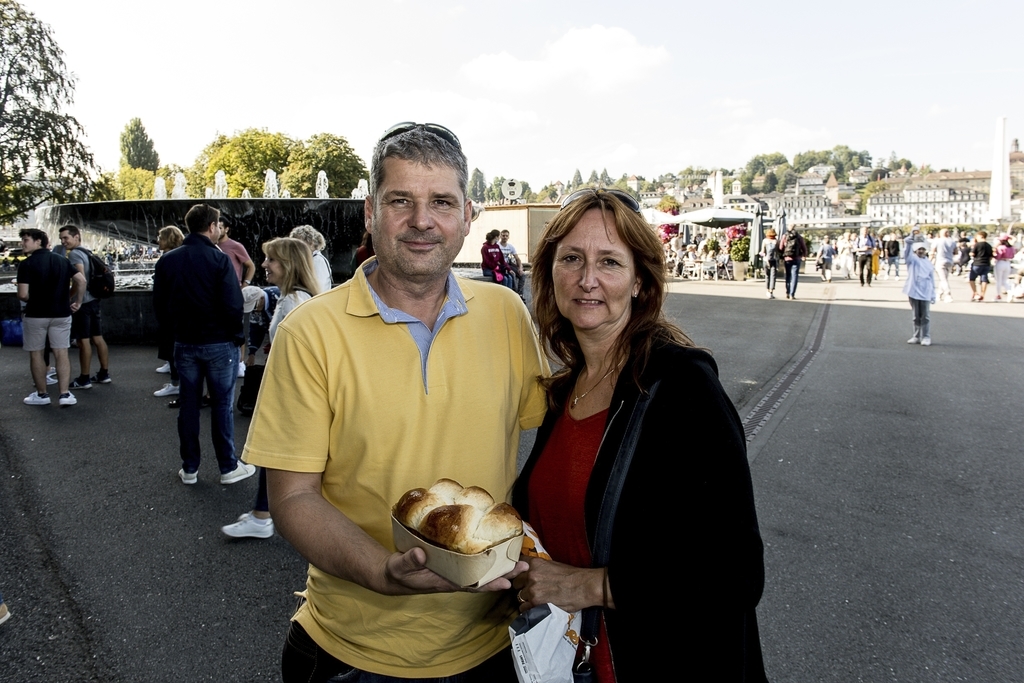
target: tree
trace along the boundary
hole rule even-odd
[[[116,178],[116,189],[120,199],[130,200],[143,199],[152,199],[155,179],[155,173],[143,168],[135,168],[125,165],[120,168]]]
[[[492,180],[492,182],[485,192],[485,200],[494,203],[500,203],[504,198],[501,190],[502,186],[506,179],[502,176],[495,176]]]
[[[193,167],[193,176],[190,180],[190,196],[204,197],[204,188],[214,186],[216,172],[224,169],[230,197],[241,197],[243,191],[247,188],[254,197],[262,196],[266,170],[271,169],[280,175],[288,165],[290,154],[297,143],[281,133],[270,133],[263,129],[250,128],[229,137],[221,134],[201,152]]]
[[[596,170],[592,170],[587,182],[588,186],[596,187],[599,183],[599,177]]]
[[[62,111],[73,102],[74,79],[66,70],[62,51],[54,40],[49,27],[12,0],[1,0],[0,5],[0,161],[0,223],[11,222],[47,201],[60,202],[86,198],[92,186],[93,156],[79,139],[85,133],[77,120]]]
[[[137,169],[145,169],[155,173],[160,166],[159,157],[151,140],[139,118],[133,118],[129,122],[120,136],[121,166],[126,166]]]
[[[468,192],[471,199],[475,202],[480,204],[484,203],[487,186],[484,174],[478,168],[474,168],[470,178]]]
[[[609,175],[606,168],[602,170],[599,179],[600,185],[603,187],[610,187],[613,183],[613,181]]]
[[[883,181],[880,180],[867,183],[865,186],[858,191],[861,197],[861,214],[867,214],[868,199],[875,194],[887,191],[890,187]]]
[[[580,188],[583,184],[582,176],[579,169],[577,168],[570,182],[569,187],[569,191],[575,190]]]
[[[367,170],[363,161],[354,151],[344,137],[326,133],[321,133],[311,137],[304,143],[293,143],[288,159],[287,168],[274,168],[281,174],[281,187],[288,190],[293,197],[315,197],[316,182],[319,171],[324,170],[328,179],[328,196],[335,198],[346,198],[351,196],[351,192],[362,178],[368,178]],[[250,187],[250,192],[257,196],[254,188]],[[258,188],[262,191],[262,177]]]
[[[677,199],[672,195],[664,195],[657,206],[657,210],[675,215],[678,215],[681,206]]]

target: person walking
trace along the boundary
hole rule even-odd
[[[777,232],[773,229],[768,229],[765,234],[765,239],[762,243],[760,253],[762,258],[766,279],[767,299],[775,299],[774,291],[776,284],[778,266],[780,254],[777,237]]]
[[[1007,234],[1001,234],[998,240],[998,244],[994,252],[994,274],[996,282],[996,301],[1004,300],[1011,302],[1009,278],[1011,268],[1010,264],[1015,254],[1015,250],[1011,243],[1011,237]]]
[[[832,266],[836,253],[835,247],[831,244],[829,236],[825,236],[824,240],[819,252],[819,259],[821,267],[821,279],[831,284],[832,278]]]
[[[787,232],[782,238],[779,246],[782,253],[785,270],[785,275],[787,298],[791,300],[796,298],[796,293],[802,261],[808,254],[806,243],[801,235],[793,228],[789,228]]]
[[[872,259],[875,252],[876,242],[874,238],[870,233],[868,228],[864,227],[856,241],[855,248],[857,255],[857,266],[859,273],[860,283],[862,287],[865,285],[865,276],[867,285],[871,287],[872,277]]]
[[[993,248],[987,241],[987,232],[983,230],[977,232],[970,250],[971,264],[969,278],[969,284],[972,291],[972,302],[984,301],[989,281],[989,275],[994,254]]]
[[[949,280],[953,270],[954,260],[956,253],[956,242],[950,235],[950,229],[943,229],[940,233],[940,238],[935,241],[932,247],[932,255],[937,278],[938,294],[941,300],[949,302],[953,301]]]

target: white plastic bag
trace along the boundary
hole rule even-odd
[[[520,683],[573,683],[572,667],[576,656],[581,624],[581,612],[570,614],[550,603],[544,605],[535,606],[515,619],[509,628],[516,671]]]

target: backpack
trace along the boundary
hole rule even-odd
[[[786,236],[783,254],[786,258],[796,259],[801,257],[800,241],[799,237],[791,236]]]
[[[101,299],[109,298],[114,295],[115,287],[115,279],[113,273],[104,261],[87,249],[80,247],[76,247],[86,254],[89,261],[89,277],[87,283],[87,290],[94,298]]]

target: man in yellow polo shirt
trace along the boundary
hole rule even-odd
[[[472,203],[466,198],[467,164],[456,135],[439,125],[404,123],[385,131],[374,151],[365,219],[377,253],[348,282],[296,308],[278,327],[245,449],[244,460],[266,467],[271,509],[277,530],[310,562],[304,603],[293,618],[282,660],[284,681],[325,681],[355,669],[384,677],[373,680],[428,679],[459,675],[463,682],[515,681],[506,627],[517,612],[510,582],[525,566],[473,593],[465,592],[422,566],[426,556],[418,549],[398,554],[391,539],[390,508],[407,489],[429,486],[442,476],[487,489],[497,500],[510,498],[520,431],[540,425],[546,404],[537,379],[548,371],[527,309],[508,288],[454,278],[450,268],[469,231]]]

